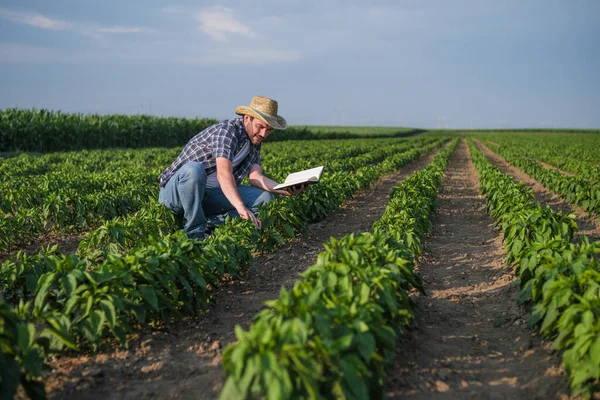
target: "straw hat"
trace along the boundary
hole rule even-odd
[[[263,96],[254,96],[251,101],[248,107],[244,106],[240,106],[236,108],[235,113],[239,115],[248,115],[259,119],[275,129],[287,129],[287,123],[285,119],[277,114],[278,110],[278,105],[277,101],[271,99]]]

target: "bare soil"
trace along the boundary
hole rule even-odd
[[[517,306],[516,299],[519,293],[512,268],[504,265],[505,254],[501,237],[495,233],[492,221],[486,212],[485,200],[479,193],[479,182],[465,142],[461,141],[450,161],[438,199],[438,211],[434,219],[432,237],[424,243],[427,252],[418,265],[418,272],[423,278],[428,296],[415,296],[418,308],[415,329],[407,334],[397,350],[394,368],[389,371],[385,387],[388,398],[419,399],[548,399],[567,398],[567,383],[558,358],[525,324],[529,314],[528,308]]]
[[[106,349],[94,355],[90,354],[57,357],[51,361],[52,370],[46,380],[46,387],[51,399],[131,399],[148,398],[171,399],[216,399],[224,382],[224,374],[221,368],[221,358],[224,347],[235,341],[234,330],[236,324],[248,329],[254,315],[263,308],[264,301],[277,298],[281,287],[290,288],[298,278],[298,274],[314,264],[325,243],[332,237],[340,238],[349,233],[369,231],[373,223],[380,218],[388,202],[391,190],[413,172],[429,164],[438,151],[433,151],[396,172],[381,179],[370,188],[358,194],[343,207],[323,221],[310,225],[304,235],[274,253],[255,258],[257,269],[250,269],[243,274],[243,279],[224,282],[213,293],[214,301],[206,313],[197,317],[174,322],[154,331],[141,331],[138,337],[131,339],[128,350],[118,347]]]
[[[556,167],[541,161],[538,161],[540,165],[541,165],[545,168],[555,170],[559,172],[564,175],[571,176],[576,176],[576,174],[566,171],[560,169]]]

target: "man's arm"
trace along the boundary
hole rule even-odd
[[[298,187],[289,188],[288,190],[278,189],[272,189],[279,184],[279,183],[263,175],[262,170],[260,164],[254,164],[251,169],[249,175],[249,180],[251,185],[262,189],[266,191],[278,194],[287,195],[294,195],[302,193],[306,189],[305,185],[301,185]]]
[[[217,179],[223,192],[226,197],[242,218],[248,219],[259,228],[261,228],[261,221],[257,219],[255,215],[245,206],[243,200],[240,195],[233,174],[233,170],[232,163],[229,159],[221,157],[216,157],[217,175]]]

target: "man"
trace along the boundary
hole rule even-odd
[[[261,96],[254,96],[248,107],[242,106],[236,108],[235,113],[242,117],[222,121],[207,128],[195,136],[189,141],[175,161],[160,176],[160,186],[159,201],[164,204],[176,214],[183,214],[186,221],[184,227],[189,238],[202,239],[207,237],[206,228],[208,223],[212,225],[222,223],[227,215],[248,219],[260,229],[262,222],[255,216],[260,206],[269,202],[274,198],[273,194],[291,195],[301,193],[305,188],[287,191],[272,189],[279,183],[263,175],[260,163],[260,151],[262,142],[268,137],[273,129],[284,129],[288,126],[286,120],[278,114],[278,103],[274,100]],[[240,184],[247,175],[251,186]]]

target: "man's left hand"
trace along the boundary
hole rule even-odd
[[[309,185],[305,184],[306,185],[299,185],[290,187],[286,189],[273,190],[272,192],[276,194],[286,195],[287,196],[298,195],[302,193],[307,189]]]

